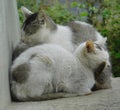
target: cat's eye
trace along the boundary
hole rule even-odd
[[[98,49],[102,51],[102,49],[100,45],[99,44],[95,44],[97,49]]]
[[[39,24],[40,23],[36,20],[30,23],[33,25]]]

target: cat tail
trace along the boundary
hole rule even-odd
[[[63,98],[69,98],[73,97],[82,96],[84,95],[85,96],[93,94],[91,92],[87,94],[83,93],[84,94],[78,93],[65,93],[61,92],[59,93],[54,93],[44,94],[40,96],[33,97],[29,97],[29,96],[26,98],[21,100],[23,101],[21,102],[25,101],[23,102],[28,101],[40,101],[53,100]]]
[[[46,94],[39,96],[33,97],[29,97],[28,95],[28,97],[24,99],[24,98],[21,100],[16,100],[19,101],[23,101],[21,102],[25,101],[23,102],[30,101],[39,101],[52,100],[62,98],[66,98],[80,96],[78,94],[66,93],[48,93],[50,94]]]

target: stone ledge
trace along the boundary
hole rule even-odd
[[[100,90],[95,92],[91,95],[87,96],[83,96],[70,98],[66,98],[54,100],[45,101],[37,102],[28,102],[14,103],[10,104],[10,109],[8,110],[22,110],[20,109],[25,110],[120,110],[120,78],[113,78],[112,81],[112,89]]]

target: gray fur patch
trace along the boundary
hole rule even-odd
[[[97,67],[94,73],[95,77],[95,80],[99,79],[99,78],[103,71],[106,65],[106,63],[104,62],[102,63],[98,66],[98,69]]]
[[[56,30],[57,28],[57,26],[54,22],[49,16],[45,15],[46,20],[45,20],[47,27],[48,28],[52,31]]]
[[[101,83],[101,85],[105,83],[109,80],[110,80],[111,74],[111,69],[108,67],[104,68],[104,69],[100,75],[99,74],[99,78],[98,76],[96,80],[100,85]]]
[[[96,83],[93,87],[92,89],[93,91],[101,89],[104,89],[111,88],[111,82],[110,77],[112,76],[111,69],[110,67],[105,67],[105,62],[102,62],[104,63],[100,63],[102,64],[96,69],[94,73],[95,77]]]
[[[12,60],[13,60],[17,57],[23,52],[30,47],[26,44],[22,42],[18,43],[18,44],[13,52],[13,56]]]
[[[67,26],[69,26],[71,29],[73,33],[74,38],[73,36],[73,41],[76,45],[77,44],[87,41],[85,40],[91,40],[95,41],[96,39],[96,32],[95,34],[96,31],[93,27],[89,25],[85,25],[78,23],[77,23],[73,21],[73,22],[68,23]]]
[[[30,68],[28,64],[24,63],[25,64],[22,64],[16,67],[12,72],[12,76],[13,80],[19,83],[25,83],[27,80],[29,76],[28,72],[30,71]]]

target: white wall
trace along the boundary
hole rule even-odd
[[[19,32],[18,14],[17,12],[16,1],[14,0],[0,0],[0,110],[3,110],[4,104],[8,103],[9,102],[10,102],[9,85],[9,73],[8,75],[9,71],[9,66],[11,62],[11,53],[12,49],[18,41],[20,35]]]

